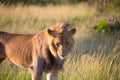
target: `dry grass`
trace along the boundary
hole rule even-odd
[[[24,6],[24,7],[20,5],[16,6],[13,6],[7,7],[3,5],[0,6],[0,13],[1,11],[0,15],[2,16],[6,16],[10,15],[14,16],[21,15],[21,16],[23,19],[30,15],[34,17],[36,17],[42,20],[43,19],[55,18],[60,17],[66,17],[81,15],[85,15],[89,13],[89,15],[92,15],[95,11],[95,9],[91,7],[89,7],[86,3],[82,3],[78,5],[67,5],[51,6],[49,5],[45,7],[33,6],[34,5],[28,6]]]
[[[50,5],[45,7],[33,6],[34,5],[28,6],[23,6],[19,5],[17,6],[13,6],[7,7],[3,5],[0,5],[0,27],[2,30],[14,32],[17,33],[15,32],[20,32],[24,33],[28,32],[29,33],[34,32],[38,32],[34,30],[36,30],[44,28],[44,27],[56,22],[57,21],[61,20],[68,21],[69,21],[77,17],[81,17],[81,19],[83,15],[83,18],[88,16],[92,16],[95,12],[95,9],[91,7],[88,7],[88,5],[84,3],[82,3],[78,5],[72,5],[74,6],[68,5],[54,6],[50,6]],[[11,27],[11,30],[9,30],[9,27]],[[89,13],[90,12],[92,13]]]

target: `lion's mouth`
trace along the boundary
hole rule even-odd
[[[65,60],[66,58],[66,56],[64,55],[59,55],[59,56],[61,60]]]

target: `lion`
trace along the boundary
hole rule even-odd
[[[75,34],[76,30],[75,28],[71,29],[68,29],[69,25],[67,22],[59,22],[49,27],[47,27],[43,30],[36,34],[16,34],[5,32],[0,31],[0,63],[5,59],[7,58],[12,62],[18,66],[22,67],[23,68],[28,68],[31,74],[32,78],[32,80],[42,80],[42,73],[44,72],[47,74],[46,77],[47,80],[58,80],[58,72],[61,70],[63,70],[63,66],[64,62],[66,59],[66,57],[72,49],[74,45],[74,41],[73,36]]]

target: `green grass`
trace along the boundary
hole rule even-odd
[[[71,27],[75,26],[77,28],[77,32],[75,36],[75,39],[76,43],[75,48],[73,52],[75,54],[71,54],[68,58],[64,65],[65,71],[59,73],[59,80],[120,80],[120,58],[119,60],[120,54],[120,45],[118,36],[119,38],[119,33],[110,33],[112,34],[105,33],[107,34],[103,33],[100,34],[91,32],[89,26],[96,22],[93,20],[96,19],[95,14],[97,14],[97,12],[95,8],[86,4],[87,3],[82,3],[78,5],[67,5],[51,6],[47,6],[43,7],[30,5],[31,6],[23,6],[19,5],[15,6],[10,6],[8,7],[1,4],[0,7],[0,30],[2,31],[6,31],[14,33],[21,33],[25,34],[32,33],[36,33],[48,26],[58,21],[63,20],[68,21],[71,25]],[[0,66],[0,80],[31,80],[31,76],[28,70],[26,69],[22,69],[16,66],[12,63],[7,60],[5,60]],[[45,73],[43,76],[43,80],[45,80]],[[101,17],[100,13],[98,17]],[[101,16],[104,17],[106,16]]]

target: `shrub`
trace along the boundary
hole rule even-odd
[[[91,27],[93,31],[104,32],[111,32],[120,31],[120,20],[119,19],[120,17],[116,17],[112,16],[113,17],[109,17],[107,22],[106,20],[102,20],[104,19],[99,20],[98,24],[91,26]]]

